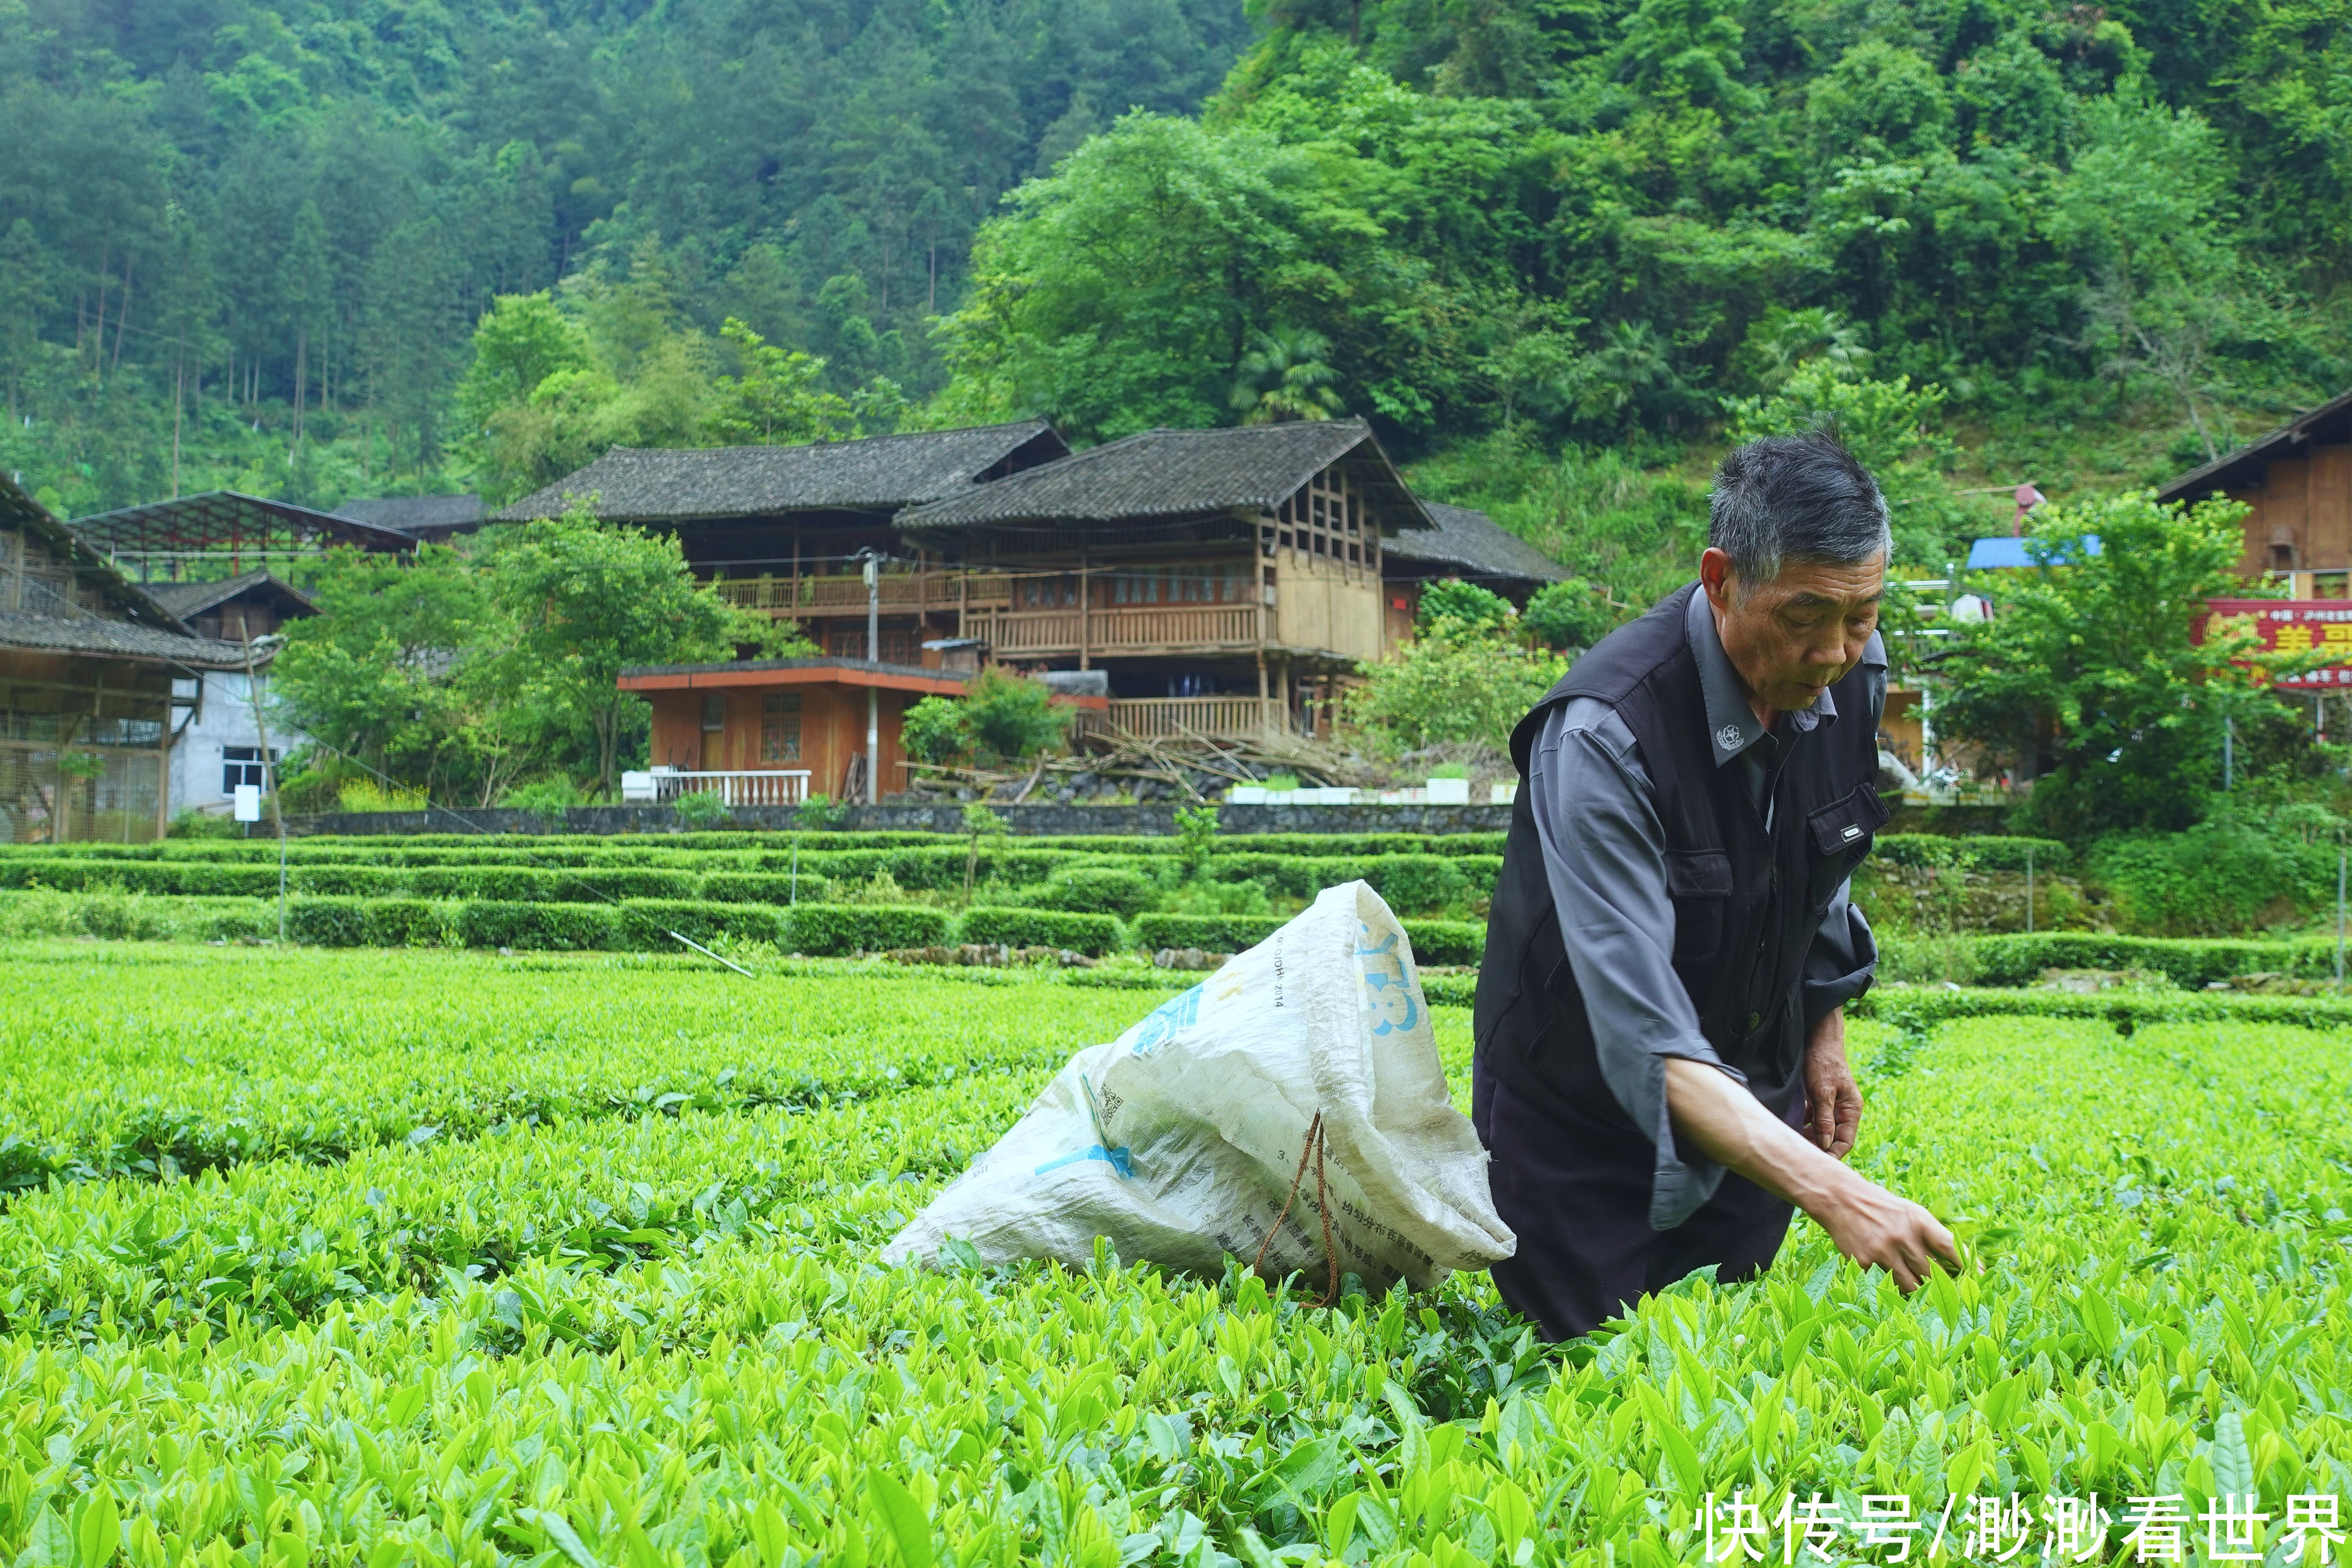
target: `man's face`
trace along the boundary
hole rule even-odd
[[[1709,547],[1701,559],[1702,582],[1716,612],[1721,641],[1736,669],[1755,697],[1775,710],[1808,710],[1823,690],[1854,668],[1876,626],[1884,590],[1885,557],[1856,563],[1788,561],[1771,581],[1749,585],[1738,579],[1725,552]]]

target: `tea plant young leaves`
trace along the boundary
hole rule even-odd
[[[680,1082],[755,1046],[818,1071],[900,1070],[890,1094],[766,1103],[713,1096],[665,1114],[607,1112],[478,1121],[473,1137],[377,1138],[337,1163],[302,1163],[291,1140],[194,1181],[142,1173],[22,1192],[0,1212],[1,1556],[31,1568],[531,1563],[534,1568],[972,1568],[985,1564],[1568,1563],[1656,1568],[1705,1554],[1706,1502],[1739,1489],[1766,1510],[1814,1493],[1853,1516],[1867,1494],[1905,1494],[1927,1523],[1971,1494],[2179,1495],[2189,1515],[2229,1492],[2277,1517],[2295,1493],[2352,1493],[2347,1289],[2352,1062],[2342,1034],[2210,1021],[1926,1017],[1853,1029],[1869,1107],[1856,1163],[1947,1215],[1969,1246],[1972,1268],[1904,1300],[1801,1221],[1772,1270],[1744,1285],[1694,1276],[1580,1342],[1543,1348],[1476,1277],[1319,1310],[1239,1268],[1199,1281],[1100,1257],[1092,1269],[880,1269],[877,1244],[1012,1120],[1077,1034],[1100,1037],[1157,998],[1033,980],[690,979],[684,969],[571,960],[525,971],[457,954],[203,953],[165,967],[86,950],[5,969],[12,1116],[109,1072],[226,1117],[252,1104],[288,1126],[305,1081],[342,1126],[364,1126],[365,1083],[409,1106],[491,1103],[509,1080],[556,1087],[568,1052],[586,1082]],[[75,1026],[43,994],[122,980],[103,1027]],[[1441,1007],[1441,1048],[1462,1091],[1467,1019]],[[670,1028],[637,1057],[614,1044],[652,1016]],[[101,1127],[94,1091],[52,1125]],[[25,1047],[51,1053],[34,1088],[15,1081]]]
[[[51,963],[9,964],[0,983],[0,1192],[65,1176],[183,1173],[264,1158],[337,1159],[353,1151],[582,1118],[628,1118],[699,1108],[809,1105],[950,1081],[971,1071],[1056,1067],[1077,1048],[1117,1035],[1140,1008],[1136,994],[1069,986],[1029,986],[1017,1005],[972,1005],[973,986],[920,976],[770,975],[748,992],[739,977],[706,968],[573,961],[541,966],[440,952],[258,952],[255,951],[35,949]]]

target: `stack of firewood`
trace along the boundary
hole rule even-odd
[[[1385,774],[1379,765],[1328,742],[1273,733],[1249,738],[1211,737],[1189,731],[1175,736],[1144,737],[1097,726],[1074,736],[1071,754],[1043,756],[1026,764],[964,767],[908,762],[904,764],[908,794],[935,797],[971,791],[974,798],[1009,805],[1059,796],[1063,785],[1076,784],[1087,795],[1120,791],[1197,802],[1213,798],[1234,784],[1257,784],[1274,773],[1291,773],[1304,784],[1378,784]]]

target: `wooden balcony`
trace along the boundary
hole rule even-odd
[[[1259,735],[1281,722],[1279,703],[1249,696],[1218,696],[1197,698],[1142,699],[1111,699],[1108,705],[1110,726],[1132,736],[1153,739],[1180,739],[1197,735],[1217,739],[1242,739]]]
[[[1037,573],[933,571],[885,573],[878,584],[878,609],[887,617],[927,616],[941,631],[986,642],[997,658],[1033,659],[1092,656],[1160,657],[1249,656],[1261,647],[1337,653],[1343,658],[1377,658],[1381,648],[1378,599],[1369,588],[1301,579],[1282,606],[1223,601],[1113,605],[1108,602],[1116,574],[1108,573],[1089,584],[1095,604],[1023,605],[1023,598],[1074,597],[1068,574],[1055,579],[1052,594],[1038,594]],[[859,576],[771,576],[730,578],[712,584],[726,602],[772,618],[836,621],[864,617],[866,591]],[[1336,603],[1335,593],[1362,599],[1360,605]]]
[[[985,640],[997,657],[1076,654],[1186,653],[1253,650],[1258,645],[1261,608],[1246,605],[1080,610],[1076,607],[1045,611],[1003,611],[967,613],[962,635]]]

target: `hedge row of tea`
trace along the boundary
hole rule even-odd
[[[881,1269],[879,1244],[1003,1131],[1072,1048],[1112,1036],[1167,994],[922,978],[758,981],[635,957],[53,947],[25,950],[0,980],[0,1146],[82,1157],[0,1209],[0,1398],[16,1417],[0,1465],[0,1559],[40,1568],[462,1564],[737,1568],[1349,1564],[1352,1568],[1664,1568],[1709,1554],[1706,1507],[1740,1498],[1767,1521],[1811,1498],[1832,1561],[1885,1561],[1859,1526],[1865,1505],[1911,1561],[1998,1561],[2011,1536],[1969,1544],[1995,1500],[2022,1504],[2021,1560],[2134,1561],[2132,1510],[2168,1499],[2195,1560],[2222,1507],[2251,1516],[2251,1555],[2313,1561],[2287,1519],[2352,1489],[2341,1116],[2352,1077],[2342,1038],[2293,1029],[1970,1019],[1910,1037],[1856,1027],[1867,1108],[1856,1164],[1958,1219],[1973,1267],[1907,1300],[1839,1261],[1807,1223],[1762,1279],[1728,1288],[1695,1276],[1585,1341],[1549,1352],[1498,1307],[1483,1276],[1317,1310],[1240,1270],[1193,1280],[1104,1258],[1091,1269]],[[2094,1498],[2107,1518],[2053,1554],[2054,1500]],[[1461,1090],[1467,1019],[1438,1007],[1440,1054]]]
[[[289,901],[288,935],[297,942],[334,946],[480,946],[527,949],[665,949],[672,929],[705,942],[739,937],[817,955],[964,942],[1066,948],[1094,954],[1135,947],[1240,952],[1272,933],[1281,917],[1145,913],[1129,918],[1028,907],[988,907],[955,912],[922,906],[764,907],[709,901],[645,900],[550,908],[524,900],[474,900],[471,912],[457,903],[401,899],[359,900],[301,895]],[[2059,932],[1969,938],[1944,946],[1970,989],[2032,987],[2047,970],[2140,971],[2191,992],[2245,975],[2276,974],[2325,984],[2336,973],[2333,942],[2193,940]],[[274,899],[117,896],[103,890],[82,895],[0,892],[0,932],[228,942],[276,937],[278,915]],[[1475,963],[1484,950],[1479,922],[1406,918],[1424,963]],[[26,899],[49,900],[42,919],[27,920]],[[1889,936],[1881,947],[1899,959],[1905,938]],[[2104,1003],[2069,1016],[2104,1016]],[[2293,998],[2248,998],[2243,1001],[2286,1004]],[[2060,997],[2047,1005],[2070,1009],[2074,1002]],[[119,887],[100,877],[94,889]]]
[[[971,840],[938,832],[721,832],[583,837],[448,834],[355,837],[314,837],[289,840],[289,859],[362,865],[665,866],[712,869],[769,869],[788,862],[793,855],[951,850],[961,857]],[[1483,832],[1458,834],[1223,834],[1210,840],[1210,852],[1318,857],[1353,857],[1391,854],[1500,855],[1506,835]],[[0,856],[60,853],[115,860],[277,861],[277,840],[257,837],[247,839],[168,839],[145,845],[0,846]],[[1184,857],[1186,842],[1178,837],[1144,835],[997,836],[979,839],[984,853]]]
[[[1281,919],[1147,913],[1127,921],[1112,915],[1025,908],[977,907],[955,912],[922,905],[765,905],[635,899],[606,903],[541,903],[484,900],[442,902],[420,900],[304,897],[288,900],[285,934],[291,942],[325,947],[458,947],[533,952],[673,951],[678,935],[704,944],[758,942],[782,952],[832,956],[965,944],[1065,950],[1091,957],[1131,950],[1192,949],[1232,952],[1255,944],[1282,924]],[[1449,964],[1475,963],[1484,946],[1485,926],[1477,922],[1408,919],[1403,922],[1422,963]],[[247,900],[209,910],[217,942],[276,934],[276,904]]]
[[[334,862],[289,863],[283,874],[289,893],[334,897],[588,903],[617,900],[656,900],[789,906],[826,901],[833,893],[886,878],[900,890],[960,892],[969,886],[1034,908],[1132,917],[1150,910],[1181,884],[1186,868],[1171,858],[1047,851],[971,854],[961,848],[817,852],[761,858],[777,863],[751,870],[635,866],[554,868],[500,865],[381,866]],[[1437,911],[1488,898],[1500,866],[1499,857],[1409,854],[1312,857],[1251,854],[1217,857],[1202,869],[1211,882],[1255,883],[1271,896],[1307,900],[1326,887],[1362,879],[1401,911]],[[173,897],[226,897],[275,894],[281,878],[277,863],[117,859],[94,856],[0,858],[0,889],[110,889]]]
[[[1144,838],[946,841],[925,836],[810,834],[746,848],[750,835],[677,835],[693,847],[593,841],[594,847],[472,841],[300,840],[289,847],[283,881],[290,893],[325,898],[588,903],[634,900],[786,906],[855,900],[838,896],[856,889],[865,901],[889,901],[893,889],[1005,906],[1133,919],[1182,901],[1270,913],[1305,901],[1328,886],[1361,879],[1406,915],[1481,916],[1500,872],[1499,836],[1234,836],[1187,856],[1177,840]],[[278,891],[276,846],[269,842],[171,841],[151,846],[20,847],[0,856],[0,889],[110,889],[173,897],[238,897]],[[2020,840],[1886,838],[1880,852],[1892,860],[2016,859]],[[1179,900],[1178,890],[1198,881],[1233,889]]]

